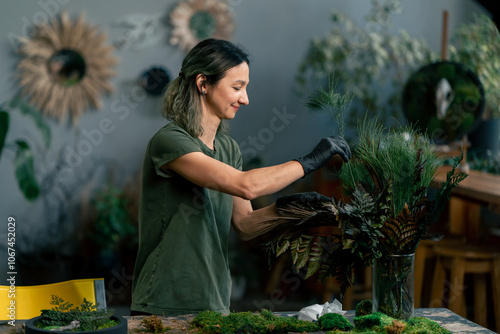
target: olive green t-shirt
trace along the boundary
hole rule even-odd
[[[225,313],[229,312],[231,281],[228,259],[228,243],[233,205],[232,196],[196,185],[172,171],[160,170],[161,166],[181,156],[191,152],[201,152],[211,157],[241,170],[242,166],[241,152],[236,142],[228,136],[217,134],[214,144],[215,150],[210,150],[200,139],[191,137],[186,131],[173,123],[169,123],[157,132],[148,143],[143,166],[142,187],[139,216],[139,247],[134,272],[134,279],[132,287],[132,310],[158,314],[173,315],[195,313],[206,309]]]

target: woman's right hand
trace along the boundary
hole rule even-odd
[[[352,154],[349,146],[345,139],[341,137],[330,137],[322,138],[315,148],[313,149],[311,153],[303,157],[294,160],[300,162],[305,172],[305,176],[317,169],[318,169],[325,165],[335,154],[339,154],[344,161],[348,161],[352,156]]]

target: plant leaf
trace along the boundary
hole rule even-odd
[[[17,96],[10,101],[9,106],[13,108],[19,108],[21,113],[28,116],[32,119],[42,135],[46,148],[49,148],[51,143],[51,131],[49,125],[45,121],[42,114],[35,108],[24,100],[19,96]]]
[[[26,199],[31,200],[35,200],[38,196],[40,191],[38,183],[35,176],[33,155],[28,145],[25,141],[19,140],[16,143],[18,147],[14,163],[16,177],[18,184]]]
[[[2,152],[9,127],[9,115],[6,111],[2,110],[0,110],[0,158],[2,153]]]
[[[276,253],[276,257],[277,257],[284,253],[290,246],[290,242],[288,238],[286,238],[285,241],[278,245],[277,251]]]

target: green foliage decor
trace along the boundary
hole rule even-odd
[[[41,314],[42,318],[35,324],[38,328],[49,330],[56,330],[62,327],[68,326],[71,322],[77,320],[80,326],[72,331],[89,331],[107,328],[117,325],[116,321],[111,319],[113,312],[105,309],[99,310],[96,305],[93,304],[84,298],[80,306],[72,308],[72,304],[53,294],[51,304],[55,306],[50,309],[42,310]]]
[[[394,33],[392,23],[392,17],[402,11],[400,0],[372,0],[372,7],[365,19],[364,25],[360,27],[348,16],[338,11],[334,10],[331,16],[332,29],[323,36],[311,39],[307,52],[298,69],[297,80],[300,91],[304,90],[310,82],[318,82],[327,84],[329,77],[335,77],[342,89],[351,89],[354,96],[354,102],[348,120],[349,125],[356,126],[356,119],[362,118],[365,113],[372,115],[377,114],[383,123],[388,125],[394,120],[403,121],[401,102],[402,89],[410,74],[422,66],[438,59],[437,54],[433,52],[424,40],[413,38],[404,28]]]

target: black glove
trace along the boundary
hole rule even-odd
[[[325,165],[332,156],[336,154],[340,155],[344,161],[348,161],[352,156],[350,148],[347,142],[343,138],[339,137],[326,137],[321,139],[321,140],[311,153],[303,157],[294,160],[300,162],[305,172],[305,176],[317,169]]]
[[[297,193],[281,197],[276,200],[276,211],[280,216],[284,216],[290,218],[294,218],[295,222],[290,223],[297,225],[303,224],[324,225],[330,225],[336,221],[336,216],[337,212],[334,206],[332,198],[330,198],[315,192],[307,192],[305,193]]]

